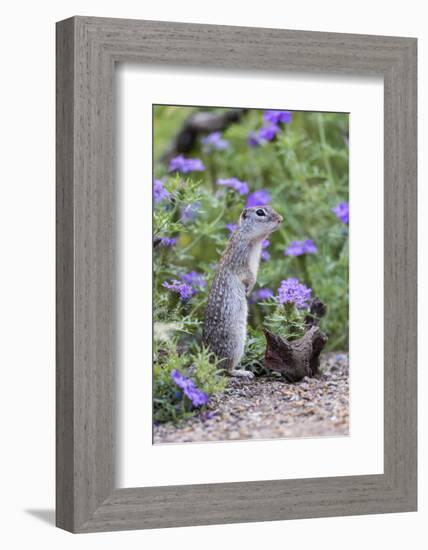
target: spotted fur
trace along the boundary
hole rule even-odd
[[[247,298],[251,292],[256,282],[261,252],[261,242],[272,232],[277,229],[282,220],[281,216],[268,206],[258,206],[245,209],[241,215],[238,228],[232,235],[220,262],[212,284],[205,313],[205,318],[203,334],[203,341],[222,361],[221,366],[231,374],[236,374],[235,370],[243,356],[245,347],[248,311]],[[260,211],[265,212],[262,216]]]

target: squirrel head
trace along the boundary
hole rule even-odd
[[[241,214],[239,222],[239,227],[242,233],[243,231],[251,239],[263,239],[278,228],[283,220],[282,216],[277,213],[274,209],[269,206],[264,205],[245,208]]]

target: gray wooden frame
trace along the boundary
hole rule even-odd
[[[57,526],[73,532],[83,532],[258,521],[376,513],[413,511],[417,508],[416,277],[416,162],[417,158],[416,105],[416,39],[410,38],[341,34],[82,17],[75,17],[57,23],[57,448]],[[115,434],[114,429],[114,364],[115,218],[113,98],[115,62],[185,65],[265,71],[333,72],[343,74],[380,75],[384,77],[385,295],[384,474],[378,475],[164,487],[116,489],[114,485]]]

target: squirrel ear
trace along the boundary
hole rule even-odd
[[[248,214],[248,210],[246,209],[245,208],[242,212],[241,217],[242,220],[245,220],[247,218]]]

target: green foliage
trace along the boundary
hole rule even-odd
[[[153,226],[154,237],[177,238],[175,246],[155,246],[153,259],[154,275],[154,310],[156,350],[154,364],[155,419],[160,422],[170,419],[176,420],[189,414],[185,403],[177,403],[170,373],[175,368],[184,373],[191,368],[195,382],[206,388],[212,373],[209,360],[200,346],[204,311],[216,265],[229,237],[225,224],[236,223],[247,199],[232,189],[217,186],[217,179],[234,177],[249,184],[250,192],[260,189],[268,190],[272,198],[271,205],[285,218],[281,228],[270,236],[270,259],[261,263],[256,290],[269,287],[276,294],[281,281],[295,276],[328,306],[321,328],[329,335],[328,350],[345,350],[348,345],[348,227],[338,220],[332,210],[339,202],[348,200],[348,148],[344,138],[348,131],[348,114],[293,112],[292,123],[282,125],[277,138],[258,147],[248,147],[248,133],[261,127],[263,111],[250,109],[239,123],[231,125],[221,136],[229,142],[227,150],[206,152],[199,142],[187,157],[201,159],[207,169],[186,174],[171,174],[160,160],[170,141],[179,130],[184,119],[198,110],[190,107],[156,106],[154,110],[154,173],[170,194],[169,199],[155,204]],[[265,347],[262,325],[292,339],[302,334],[304,311],[289,311],[272,299],[250,304],[248,342],[242,365],[260,373]],[[177,280],[193,271],[202,274],[207,285],[194,288],[194,295],[186,300],[164,286],[165,281]],[[284,252],[293,240],[313,239],[318,249],[318,253],[295,257],[285,256]],[[183,219],[183,211],[190,205],[196,205],[194,219]],[[215,375],[213,385],[207,392],[211,395],[219,390],[219,376]]]
[[[300,338],[304,333],[304,322],[307,312],[306,310],[299,310],[291,303],[287,303],[283,305],[278,305],[272,298],[265,306],[272,306],[270,312],[268,312],[265,318],[264,325],[270,331],[275,334],[277,334],[291,341]]]
[[[203,391],[209,395],[213,395],[224,390],[226,388],[227,380],[223,374],[221,368],[221,362],[206,348],[202,346],[202,348],[197,347],[191,356],[192,360],[192,365],[194,374],[194,378],[198,387]]]
[[[263,326],[271,332],[291,341],[301,337],[305,332],[304,323],[307,312],[306,310],[298,310],[293,304],[289,303],[281,306],[273,297],[258,304],[263,310]],[[265,373],[263,365],[263,361],[266,345],[266,340],[262,331],[258,328],[256,329],[250,326],[248,332],[244,357],[241,362],[242,367],[247,369],[258,375]]]
[[[190,400],[181,390],[172,379],[171,374],[175,369],[195,382],[197,387],[209,396],[216,394],[224,390],[226,386],[226,380],[219,369],[219,362],[206,348],[194,345],[192,350],[183,351],[179,346],[176,339],[171,339],[164,333],[165,340],[161,340],[155,337],[153,377],[153,417],[155,422],[161,422],[172,421],[177,423],[184,418],[190,417],[195,411]]]
[[[265,374],[265,370],[263,364],[264,354],[266,346],[266,341],[264,335],[261,330],[257,330],[249,326],[248,329],[247,338],[244,356],[241,362],[241,367],[252,372],[257,375]]]

